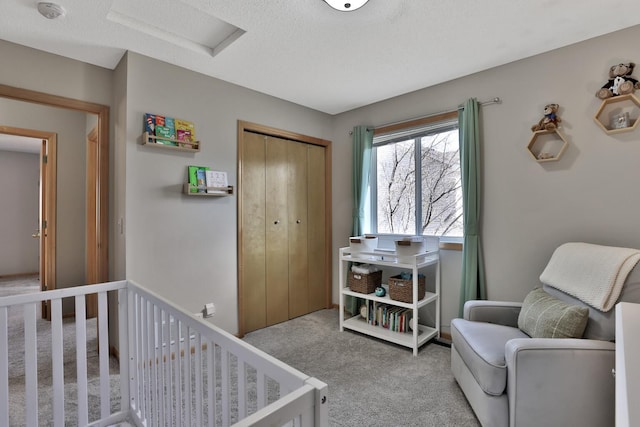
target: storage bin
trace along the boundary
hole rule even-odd
[[[389,278],[388,282],[389,286],[389,297],[393,300],[409,303],[413,303],[413,279],[406,280],[401,278],[401,275],[397,275]],[[419,274],[418,279],[418,300],[424,299],[425,294],[425,277]]]
[[[350,248],[352,253],[365,252],[373,252],[377,248],[378,244],[378,236],[363,235],[365,236],[350,237]]]
[[[423,237],[419,236],[414,236],[416,237],[407,238],[395,241],[395,248],[399,263],[400,262],[412,263],[415,257],[415,255],[426,252],[426,243]]]
[[[374,292],[376,287],[381,286],[382,278],[382,270],[367,274],[355,273],[351,271],[348,272],[348,284],[351,290],[358,293],[369,294]]]

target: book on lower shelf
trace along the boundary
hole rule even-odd
[[[205,170],[206,188],[207,186],[206,192],[212,194],[226,194],[227,192],[226,188],[228,185],[227,176],[226,172],[221,171]]]
[[[368,324],[384,328],[394,332],[399,332],[403,333],[410,332],[411,328],[409,327],[412,316],[412,309],[405,308],[369,300],[366,303],[365,319]]]
[[[206,171],[211,169],[209,167],[201,166],[188,166],[188,173],[189,191],[192,193],[206,193]]]

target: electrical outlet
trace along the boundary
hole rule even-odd
[[[215,307],[214,303],[206,303],[203,310],[203,317],[208,318],[208,317],[212,317],[215,313]]]

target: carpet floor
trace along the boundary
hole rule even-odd
[[[387,427],[395,426],[446,427],[479,427],[480,425],[450,371],[450,348],[433,343],[422,346],[417,357],[410,349],[350,331],[339,332],[339,310],[322,310],[317,312],[247,334],[244,340],[308,375],[315,377],[328,384],[330,425],[338,427],[374,426]]]

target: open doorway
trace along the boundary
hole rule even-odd
[[[60,205],[48,211],[50,218],[58,213],[57,220],[47,220],[48,232],[45,241],[51,236],[51,225],[58,225],[57,242],[52,248],[53,257],[43,256],[47,267],[43,271],[51,271],[50,277],[44,280],[48,290],[84,284],[108,282],[108,125],[109,107],[63,97],[8,86],[0,84],[0,98],[47,110],[45,116],[62,111],[81,115],[82,146],[82,155],[78,151],[79,144],[70,147],[68,135],[63,135],[69,126],[54,124],[48,125],[32,117],[28,124],[41,129],[52,129],[62,133],[52,135],[57,141],[57,155],[73,153],[76,165],[82,172],[69,173],[67,165],[57,164],[57,185],[49,187],[55,196],[56,189],[59,204],[68,199],[63,193],[70,186],[76,186],[74,194],[82,194],[82,203],[80,208],[60,212]],[[64,224],[81,222],[82,254],[71,257],[66,249],[62,247],[72,233],[64,233]],[[80,273],[70,279],[66,278],[64,271],[67,266],[81,264]],[[87,300],[87,313],[90,317],[98,308],[94,297]],[[91,160],[87,159],[84,154],[89,142],[89,133],[93,144]],[[51,155],[51,139],[48,139],[47,152]],[[89,204],[84,198],[91,197],[91,210],[87,210]],[[6,126],[0,126],[0,132],[8,130]],[[86,168],[91,168],[92,174],[90,178]],[[44,168],[56,168],[49,163]],[[90,240],[85,240],[89,234],[86,230],[90,230]],[[51,175],[44,173],[45,178]],[[34,135],[45,139],[42,135]],[[91,121],[91,128],[87,127]]]
[[[4,126],[0,128],[0,151],[3,174],[12,175],[14,179],[3,180],[5,186],[5,214],[9,218],[3,218],[4,238],[0,248],[2,252],[0,271],[6,276],[25,276],[37,272],[40,290],[55,289],[56,207],[56,146],[57,140],[56,133]],[[42,317],[49,319],[50,315],[48,304],[42,303]]]

